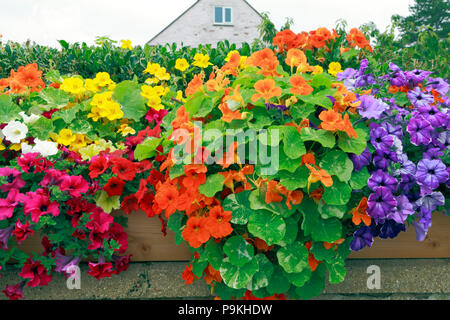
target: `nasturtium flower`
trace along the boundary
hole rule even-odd
[[[263,79],[265,80],[260,80],[255,83],[254,87],[257,92],[257,93],[252,96],[252,101],[255,102],[262,98],[267,102],[269,100],[274,97],[278,97],[281,95],[282,91],[280,87],[276,87],[276,84],[274,80],[270,79]]]
[[[109,73],[105,72],[98,72],[95,77],[94,80],[100,87],[106,87],[112,84],[113,82],[110,77]]]
[[[132,50],[133,48],[131,42],[131,40],[127,40],[129,39],[125,40],[121,40],[121,48],[124,49]]]
[[[167,80],[166,81],[170,80],[170,75],[166,70],[166,68],[162,67],[155,73],[155,77],[161,81]]]
[[[313,88],[309,85],[303,77],[299,75],[290,78],[290,83],[292,87],[290,90],[292,94],[304,95],[308,95],[312,93],[313,92]]]
[[[313,67],[314,69],[314,71],[312,71],[312,74],[316,75],[319,74],[323,73],[323,68],[319,65],[317,65]]]
[[[206,68],[213,64],[210,62],[210,58],[208,54],[204,54],[198,53],[194,55],[194,62],[191,64],[200,68]]]
[[[6,140],[10,141],[12,143],[20,143],[21,140],[25,138],[28,132],[28,128],[24,123],[17,121],[10,121],[2,130],[2,134],[4,135]]]
[[[122,124],[119,129],[118,132],[122,134],[122,136],[126,136],[130,134],[134,134],[137,132],[134,129],[130,127],[126,124]]]
[[[95,93],[99,92],[100,90],[100,88],[96,81],[92,79],[85,79],[84,88],[88,91]]]
[[[175,69],[179,70],[179,71],[183,72],[188,69],[189,65],[189,64],[186,59],[182,58],[181,59],[177,59],[175,65]]]
[[[144,73],[148,73],[152,75],[155,75],[161,67],[158,63],[152,63],[148,62],[146,68],[143,72]]]
[[[188,219],[186,227],[182,233],[182,237],[188,242],[191,247],[196,248],[200,247],[204,243],[205,243],[210,239],[211,235],[207,227],[208,220],[203,217],[192,217]]]
[[[342,72],[343,72],[341,64],[338,62],[331,62],[329,65],[328,72],[330,75],[337,76],[337,73]]]
[[[83,79],[82,79],[78,77],[70,77],[72,78],[68,78],[64,79],[60,87],[60,89],[64,91],[72,94],[77,95],[84,93],[85,91]]]
[[[70,129],[62,129],[59,133],[56,138],[56,142],[59,144],[61,144],[67,146],[71,145],[76,139],[76,135],[74,135]]]

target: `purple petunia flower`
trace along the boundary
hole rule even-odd
[[[8,242],[11,234],[14,228],[14,225],[4,229],[0,229],[0,247],[4,249],[4,250],[8,250]]]
[[[450,88],[450,86],[444,79],[440,78],[428,78],[427,83],[428,81],[428,84],[426,88],[429,92],[430,91],[433,89],[443,96],[445,96],[449,90]]]
[[[373,237],[370,228],[366,226],[364,226],[353,233],[353,239],[350,244],[350,247],[352,251],[358,251],[362,250],[365,246],[371,247],[373,243]]]
[[[412,86],[417,86],[418,84],[423,82],[431,73],[430,71],[425,71],[416,69],[414,70],[405,72],[406,79],[414,85]]]
[[[414,107],[418,108],[429,105],[434,102],[434,98],[433,96],[422,91],[421,88],[417,87],[408,92],[407,95],[409,99],[414,106]]]
[[[437,141],[439,144],[439,146],[445,149],[450,149],[450,131],[445,131],[441,133],[440,133],[437,139]]]
[[[435,128],[437,128],[445,124],[447,118],[445,114],[439,111],[439,110],[436,106],[426,105],[428,106],[423,106],[419,108],[418,109],[418,113],[425,119]]]
[[[399,188],[405,193],[409,192],[414,186],[416,183],[416,181],[414,175],[408,174],[401,174],[401,180],[399,184]]]
[[[367,146],[365,149],[359,156],[355,154],[349,154],[349,157],[353,163],[354,167],[354,170],[358,172],[358,171],[362,170],[362,168],[367,166],[371,163],[372,156]]]
[[[449,178],[446,166],[441,160],[435,160],[423,159],[419,161],[417,167],[417,171],[415,175],[418,184],[432,190],[438,188],[440,183],[445,183]]]
[[[358,109],[359,114],[364,117],[370,119],[380,119],[381,114],[390,107],[386,104],[386,103],[379,100],[370,95],[364,95],[359,98],[359,99],[361,103]]]
[[[394,176],[397,176],[402,174],[407,175],[414,175],[416,171],[416,167],[414,163],[408,159],[407,155],[405,154],[401,154],[399,155],[398,156],[398,162],[400,165],[400,167],[394,171]]]
[[[348,79],[353,79],[357,72],[358,71],[352,68],[347,68],[342,72],[337,73],[337,79],[338,81],[342,81]]]
[[[369,216],[375,219],[384,219],[388,217],[393,209],[397,206],[397,202],[390,190],[386,187],[378,187],[375,192],[370,195],[368,199],[368,205],[367,212]]]
[[[378,169],[386,170],[388,169],[391,163],[397,163],[398,161],[398,157],[396,153],[395,152],[378,150],[374,152],[373,163]]]
[[[428,228],[423,223],[419,223],[414,221],[412,223],[416,230],[416,240],[419,241],[424,241],[426,237],[428,230]]]
[[[398,185],[398,181],[387,173],[382,170],[377,170],[376,172],[372,174],[370,178],[368,180],[368,185],[369,187],[372,191],[376,191],[377,188],[382,187],[386,187],[393,193],[397,192]]]
[[[431,124],[422,117],[418,116],[419,117],[412,118],[409,122],[407,127],[407,131],[408,131],[410,135],[411,141],[414,145],[421,145],[419,144],[428,145],[431,141],[431,135],[433,131]]]
[[[398,223],[404,223],[408,216],[414,214],[414,210],[413,206],[405,195],[401,195],[397,197],[396,196],[397,205],[390,216],[388,217]]]
[[[390,122],[385,121],[381,123],[381,127],[385,129],[389,135],[393,135],[400,139],[402,138],[403,134],[403,130],[401,125],[397,125],[393,124]]]
[[[444,153],[440,148],[432,148],[434,147],[430,148],[424,153],[423,152],[423,157],[424,159],[435,160],[440,160]]]
[[[426,195],[422,197],[418,200],[417,199],[416,204],[419,208],[427,210],[428,212],[432,212],[439,206],[443,206],[445,203],[445,199],[444,195],[440,192],[433,192],[430,194]]]
[[[388,150],[392,147],[394,140],[393,136],[388,135],[387,130],[381,127],[373,127],[373,130],[371,127],[370,138],[371,144],[378,150]]]
[[[406,226],[402,223],[398,223],[393,220],[387,220],[380,224],[379,225],[379,232],[378,236],[382,239],[386,239],[390,238],[392,239],[398,236],[398,234],[402,231],[406,231]]]

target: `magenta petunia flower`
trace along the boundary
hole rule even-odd
[[[14,168],[5,167],[1,167],[0,170],[0,176],[6,177],[6,179],[7,183],[0,186],[0,190],[3,192],[7,193],[9,190],[14,189],[19,189],[25,186],[25,182],[21,177],[21,172]]]
[[[89,187],[89,186],[86,180],[81,176],[72,176],[66,175],[68,176],[63,177],[60,187],[61,191],[68,191],[71,196],[76,197],[80,197],[82,193],[86,193],[88,191]]]
[[[1,291],[11,300],[15,300],[24,299],[23,293],[22,290],[25,283],[26,282],[22,282],[12,286],[14,285],[6,285],[6,288],[3,290]]]
[[[19,203],[20,202],[24,203],[25,198],[24,195],[19,192],[18,189],[11,189],[8,193],[7,198],[5,199],[0,199],[0,221],[3,220],[13,217],[12,216],[15,208]]]
[[[28,192],[26,195],[26,200],[24,203],[24,212],[26,216],[31,215],[31,218],[34,223],[38,223],[40,216],[47,214],[50,214],[54,216],[58,216],[60,212],[59,209],[59,205],[56,201],[52,202],[50,201],[49,196],[41,189],[39,189],[34,192]]]

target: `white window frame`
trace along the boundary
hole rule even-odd
[[[233,25],[233,9],[232,7],[222,6],[214,6],[213,17],[214,26],[215,25]],[[222,15],[223,21],[221,22],[216,22],[216,8],[221,8],[222,10]],[[230,22],[226,22],[225,20],[226,16],[225,11],[226,13],[226,9],[230,9],[231,13],[231,20]]]

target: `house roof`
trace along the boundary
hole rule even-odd
[[[148,43],[152,42],[155,39],[166,30],[171,26],[189,11],[201,1],[202,0],[198,0],[194,3],[180,15],[175,19],[168,25],[157,34],[151,39],[146,43]],[[262,17],[260,13],[249,3],[245,0],[243,0],[247,5],[261,17]]]

